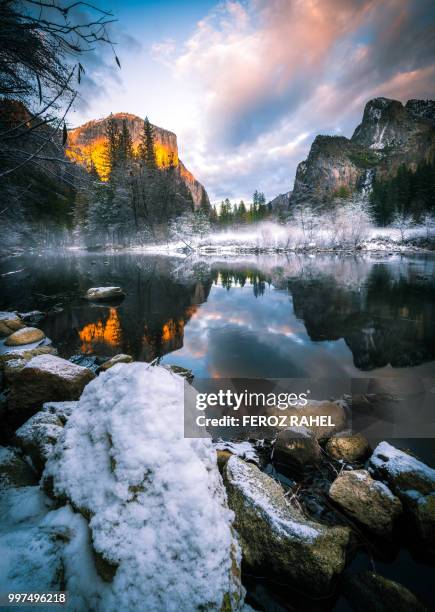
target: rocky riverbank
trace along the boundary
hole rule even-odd
[[[191,379],[191,372],[135,362],[126,354],[98,364],[86,357],[82,360],[88,367],[57,357],[52,345],[22,345],[1,356],[3,396],[1,414],[3,445],[0,449],[0,547],[4,552],[0,590],[68,590],[73,610],[247,610],[244,582],[254,575],[266,579],[272,592],[276,584],[294,609],[327,610],[338,596],[344,596],[353,610],[423,610],[427,608],[409,589],[373,571],[353,572],[352,561],[359,550],[380,557],[411,542],[432,563],[435,551],[435,471],[412,455],[383,441],[373,451],[364,436],[344,431],[339,435],[307,429],[299,435],[283,430],[271,441],[230,443],[184,438],[183,405],[183,375]],[[29,329],[19,316],[1,314],[6,338]],[[247,601],[254,607],[261,604],[249,593]],[[342,404],[329,402],[337,412]]]

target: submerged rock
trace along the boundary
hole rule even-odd
[[[266,572],[279,581],[288,581],[290,585],[304,589],[315,595],[321,595],[330,591],[334,577],[343,571],[345,564],[345,554],[350,534],[349,529],[345,527],[328,527],[308,519],[286,501],[282,487],[269,476],[262,472],[254,465],[232,456],[227,463],[224,473],[224,479],[227,489],[229,506],[236,514],[235,526],[240,538],[244,562],[256,571]]]
[[[30,360],[20,372],[15,376],[8,402],[8,410],[10,419],[18,424],[22,423],[39,409],[45,402],[55,401],[78,400],[86,384],[96,376],[89,369],[81,367],[61,358],[51,355],[40,355]]]
[[[374,480],[366,470],[342,471],[329,488],[329,497],[349,515],[377,535],[384,537],[391,537],[394,521],[402,513],[402,505],[400,501],[390,490],[386,485],[381,482]]]
[[[44,481],[50,481],[53,494],[62,500],[67,500],[88,519],[92,544],[95,554],[93,565],[109,583],[102,586],[98,603],[87,608],[105,611],[209,610],[228,611],[242,609],[244,592],[240,579],[241,555],[232,524],[233,516],[227,505],[225,491],[217,468],[215,451],[209,439],[184,439],[183,401],[184,384],[182,378],[171,374],[164,368],[141,363],[114,367],[88,385],[68,420],[62,435],[48,460],[44,473]]]
[[[343,460],[349,462],[354,462],[363,460],[370,454],[370,446],[368,440],[362,434],[358,433],[347,436],[343,434],[337,434],[329,439],[326,445],[326,450],[331,457],[337,460]]]
[[[86,293],[85,298],[89,300],[101,301],[121,298],[125,297],[125,294],[121,287],[115,286],[109,287],[96,287],[88,289]]]
[[[30,344],[41,341],[45,338],[45,333],[41,330],[37,328],[33,327],[24,327],[13,333],[6,339],[5,344],[7,346],[20,346]]]
[[[38,480],[36,473],[24,460],[18,453],[16,450],[10,447],[0,447],[0,490],[9,487],[19,487],[32,486],[37,484]]]
[[[428,612],[426,606],[410,591],[399,583],[385,578],[374,572],[367,571],[355,574],[346,574],[343,583],[343,592],[351,607],[356,612]]]
[[[314,465],[320,461],[321,455],[321,448],[313,431],[304,427],[286,429],[279,432],[275,441],[273,449],[272,458],[273,462],[300,473],[309,465]]]
[[[0,337],[8,336],[24,327],[24,324],[18,315],[14,312],[0,312]]]
[[[18,446],[20,446],[24,453],[30,457],[36,470],[41,473],[49,456],[50,456],[59,437],[62,432],[67,419],[78,403],[71,400],[71,402],[53,402],[45,404],[42,411],[38,412],[22,425],[15,433],[15,439]]]
[[[130,363],[134,360],[130,355],[124,354],[119,354],[114,356],[104,363],[97,368],[97,373],[100,373],[109,369],[115,365],[119,363]]]
[[[19,313],[20,318],[28,325],[34,326],[40,323],[40,321],[44,319],[46,315],[41,311],[37,310],[27,312],[23,313]]]
[[[409,454],[394,447],[386,442],[381,442],[375,449],[369,461],[369,470],[376,477],[386,482],[392,490],[401,500],[404,506],[413,516],[420,536],[431,551],[435,551],[435,470]]]

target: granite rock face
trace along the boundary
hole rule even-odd
[[[177,134],[163,128],[152,125],[153,130],[157,163],[159,167],[168,166],[170,162],[175,164],[178,174],[191,193],[195,207],[199,208],[202,202],[209,201],[205,188],[184,165],[178,156]],[[86,158],[91,156],[98,170],[98,166],[105,140],[105,132],[107,125],[108,117],[97,120],[93,120],[69,131],[67,155],[77,161],[85,163]],[[138,146],[143,128],[144,119],[129,113],[115,113],[113,118],[119,129],[123,126],[121,121],[125,120],[129,129],[132,139],[134,149]]]
[[[350,139],[340,136],[317,136],[312,145],[307,159],[298,165],[293,192],[290,201],[290,207],[304,201],[310,201],[317,204],[328,203],[336,196],[349,194],[355,190],[359,192],[370,189],[373,178],[393,178],[402,164],[411,169],[415,169],[418,163],[433,156],[435,149],[435,102],[430,100],[410,100],[404,105],[399,101],[380,97],[369,101],[366,105],[362,121]]]

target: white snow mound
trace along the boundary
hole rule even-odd
[[[232,529],[233,513],[228,509],[225,491],[217,468],[215,451],[209,439],[184,439],[183,404],[184,379],[160,367],[151,367],[144,363],[117,364],[88,385],[67,423],[55,450],[48,460],[44,476],[53,479],[54,493],[66,497],[87,516],[91,516],[89,524],[94,548],[104,559],[117,567],[113,581],[108,583],[99,606],[101,610],[191,611],[196,610],[238,610],[243,604],[243,589],[239,579],[240,551]]]

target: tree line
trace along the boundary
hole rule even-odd
[[[128,125],[125,119],[119,125],[111,114],[107,122],[105,133],[105,145],[102,167],[99,171],[105,180],[100,178],[93,163],[89,163],[89,171],[93,178],[93,186],[91,190],[80,195],[76,204],[74,224],[77,237],[83,237],[88,245],[96,245],[101,243],[124,246],[128,243],[160,240],[168,237],[170,221],[186,212],[194,214],[194,205],[191,193],[182,179],[173,156],[169,156],[168,164],[164,167],[159,167],[156,158],[154,130],[149,120],[145,118],[139,144],[135,152]],[[209,206],[208,200],[201,203],[202,213]]]
[[[245,205],[245,203],[242,199],[239,204],[233,203],[227,198],[221,202],[218,210],[216,206],[213,206],[211,212],[211,220],[213,224],[220,226],[236,225],[253,223],[261,221],[271,216],[272,212],[271,207],[267,205],[264,193],[256,190],[253,195],[252,205]]]
[[[375,178],[370,198],[371,211],[374,222],[381,226],[387,226],[395,222],[397,218],[407,219],[416,223],[424,222],[426,216],[435,214],[435,160],[420,162],[415,170],[410,169],[403,165],[399,167],[396,176],[391,179]]]

